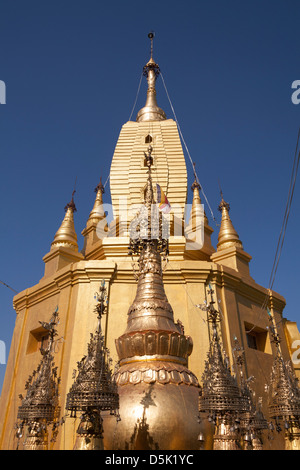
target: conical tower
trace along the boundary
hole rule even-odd
[[[78,247],[77,236],[74,224],[74,214],[77,210],[74,200],[74,195],[76,191],[74,189],[71,200],[65,207],[65,215],[61,224],[55,235],[51,245],[50,252],[44,256],[43,260],[45,263],[45,277],[47,277],[64,267],[68,265],[72,262],[76,262],[83,259],[83,255],[78,252]]]
[[[86,259],[94,258],[102,255],[102,239],[107,236],[108,230],[108,226],[106,218],[106,214],[104,210],[103,203],[103,194],[106,192],[102,183],[102,178],[100,178],[100,182],[95,189],[96,196],[93,207],[89,215],[86,225],[85,229],[81,232],[84,237],[84,246],[82,252]]]
[[[237,232],[234,227],[231,219],[229,215],[230,209],[229,203],[224,200],[222,191],[221,194],[221,200],[218,209],[221,213],[221,222],[218,236],[217,251],[211,255],[211,260],[217,263],[233,269],[239,272],[244,276],[250,278],[249,267],[249,263],[251,259],[250,255],[244,251],[243,245]]]
[[[150,147],[146,156],[148,175],[144,205],[138,216],[134,233],[139,235],[131,239],[130,252],[138,256],[138,279],[136,296],[128,312],[127,327],[123,335],[116,340],[116,345],[120,363],[120,367],[116,375],[116,381],[119,387],[121,420],[115,433],[110,430],[111,435],[108,446],[112,449],[166,449],[198,449],[197,437],[199,433],[198,415],[197,408],[199,389],[197,378],[188,368],[188,358],[192,351],[193,344],[191,337],[185,336],[181,323],[174,323],[173,312],[165,293],[162,275],[161,255],[168,255],[168,243],[161,236],[161,215],[155,211],[151,173],[151,168],[153,161]]]
[[[218,237],[218,242],[217,246],[218,250],[225,249],[231,247],[237,247],[243,249],[243,246],[235,229],[229,215],[230,205],[224,201],[222,194],[222,199],[219,206],[219,210],[222,215],[221,224]]]
[[[198,243],[199,247],[197,250],[194,245],[192,250],[188,250],[189,244],[189,240],[187,243],[187,249],[190,258],[210,260],[210,256],[216,251],[212,245],[211,236],[214,230],[209,225],[208,219],[201,200],[200,195],[201,187],[198,181],[195,170],[195,162],[194,165],[194,181],[191,187],[193,194],[193,198],[189,222],[188,226],[185,231],[185,236],[194,243]]]
[[[59,228],[54,237],[54,239],[51,244],[51,249],[58,247],[64,247],[69,248],[75,251],[78,251],[77,235],[75,230],[74,223],[74,213],[77,210],[74,201],[74,191],[72,195],[72,199],[65,207],[65,215],[60,227]]]

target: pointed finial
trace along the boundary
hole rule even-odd
[[[148,35],[148,39],[149,38],[151,42],[150,53],[150,59],[153,59],[153,40],[155,36],[155,35],[154,31],[150,31]]]
[[[105,192],[104,185],[103,187],[102,181],[102,177],[100,177],[100,181],[98,185],[97,186],[94,191],[95,191],[96,194],[99,191],[101,191],[102,194],[106,193]]]
[[[106,192],[102,183],[102,177],[100,177],[100,181],[94,190],[96,196],[93,207],[89,215],[86,226],[82,233],[85,237],[88,236],[88,232],[86,230],[92,227],[97,231],[97,237],[100,238],[106,236],[106,232],[108,231],[108,226],[106,221],[102,224],[98,224],[106,218],[106,212],[104,211],[103,200],[103,194]]]
[[[199,184],[195,168],[196,164],[197,163],[193,162],[193,169],[194,177],[194,181],[191,187],[192,190],[196,189],[196,188],[200,190],[201,188],[200,184]]]
[[[59,246],[64,247],[70,248],[78,252],[77,236],[74,225],[74,220],[73,215],[77,210],[74,201],[74,195],[76,191],[75,189],[76,183],[77,178],[76,178],[71,200],[65,207],[65,211],[66,213],[64,218],[60,227],[56,233],[53,241],[51,244],[51,249]]]
[[[230,211],[230,207],[229,203],[225,202],[223,195],[223,193],[220,183],[220,181],[218,181],[220,190],[220,194],[221,200],[220,204],[218,208],[219,211],[222,212],[222,209],[225,208],[228,212]]]
[[[143,75],[147,78],[148,84],[147,97],[145,106],[138,112],[136,120],[137,122],[148,121],[158,121],[166,119],[166,114],[162,109],[158,107],[156,97],[156,92],[155,83],[160,73],[160,68],[153,58],[153,43],[154,33],[153,31],[148,34],[151,44],[150,51],[151,55],[150,59],[144,67],[143,70]]]
[[[74,189],[72,193],[72,197],[70,202],[65,206],[65,211],[69,210],[68,209],[68,208],[72,209],[73,212],[75,212],[77,211],[74,201],[74,196],[76,192],[76,188],[77,176],[76,177],[74,187]]]
[[[225,202],[221,188],[220,190],[221,198],[221,202],[218,209],[222,214],[222,218],[220,228],[218,239],[218,246],[217,244],[218,251],[221,249],[225,249],[234,246],[243,249],[243,246],[229,216],[230,207],[229,203]]]

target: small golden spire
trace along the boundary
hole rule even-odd
[[[196,228],[196,224],[197,216],[199,217],[198,212],[199,212],[199,206],[200,208],[202,203],[201,201],[200,194],[201,186],[198,181],[196,174],[195,167],[195,163],[193,163],[194,175],[194,181],[191,187],[191,189],[193,192],[193,199],[191,213],[189,223],[192,226],[193,230]],[[204,224],[208,226],[208,219],[204,210]],[[199,213],[200,214],[202,214],[202,212]]]
[[[87,228],[91,225],[96,225],[99,221],[104,219],[106,215],[105,214],[103,207],[103,195],[105,192],[104,187],[102,183],[102,178],[100,178],[100,182],[99,183],[95,189],[96,196],[93,208],[91,212],[90,213],[89,218],[87,222]]]
[[[155,84],[156,80],[160,73],[160,69],[158,64],[154,61],[153,56],[153,44],[154,32],[149,32],[148,36],[151,41],[151,56],[149,61],[144,67],[143,71],[143,75],[147,78],[148,83],[148,87],[146,103],[144,107],[138,112],[136,120],[137,122],[150,121],[156,121],[165,120],[166,118],[165,112],[157,105]]]
[[[72,198],[70,202],[65,206],[65,214],[64,218],[60,227],[56,233],[53,241],[51,244],[51,249],[58,247],[64,247],[69,248],[75,251],[78,251],[77,236],[74,225],[74,213],[77,210],[74,201],[75,189],[72,194]]]
[[[222,190],[221,193],[221,202],[218,208],[222,215],[221,224],[218,238],[218,242],[217,247],[218,251],[224,249],[234,246],[243,249],[243,246],[236,231],[233,226],[232,222],[229,215],[230,207],[228,203],[224,201]]]

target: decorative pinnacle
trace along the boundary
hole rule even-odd
[[[95,188],[94,192],[96,193],[100,190],[104,195],[105,191],[104,187],[102,183],[102,177],[100,177],[100,181],[96,188]]]
[[[148,39],[149,38],[151,42],[150,51],[150,59],[143,69],[143,75],[147,78],[148,78],[149,72],[152,71],[154,72],[155,76],[155,80],[157,79],[160,73],[160,68],[153,58],[153,40],[155,35],[154,32],[150,32],[148,35]]]
[[[220,190],[221,201],[218,208],[218,209],[221,213],[223,208],[225,208],[229,213],[230,209],[230,204],[226,202],[225,201],[223,197],[223,193],[221,189]]]
[[[196,164],[197,163],[193,162],[193,169],[194,177],[194,181],[191,187],[192,191],[194,191],[194,189],[199,188],[197,189],[201,190],[201,187],[199,183],[198,182],[198,181],[195,168]]]
[[[53,343],[54,337],[58,335],[56,327],[59,323],[59,320],[58,305],[53,313],[51,318],[49,322],[39,321],[43,328],[47,330],[49,333],[49,342],[48,346],[45,350],[41,348],[40,352],[41,351],[42,355],[44,355],[49,352],[49,354],[52,350]]]
[[[148,35],[149,40],[150,38],[151,43],[150,54],[150,58],[153,58],[153,40],[155,36],[155,35],[154,31],[151,31]]]
[[[155,84],[158,77],[160,73],[160,69],[158,65],[153,58],[153,43],[154,33],[150,32],[148,36],[151,42],[151,55],[150,59],[147,63],[143,68],[143,75],[147,78],[148,86],[146,103],[144,107],[139,111],[136,118],[137,122],[148,121],[158,121],[166,119],[166,115],[164,111],[157,105]]]
[[[214,324],[221,321],[220,314],[215,308],[214,306],[215,302],[213,297],[214,291],[212,288],[210,282],[209,284],[209,288],[207,292],[210,295],[211,299],[208,307],[207,306],[208,317],[208,321],[213,323]]]
[[[281,355],[280,342],[281,344],[281,339],[278,333],[276,326],[275,320],[268,307],[267,306],[267,311],[269,319],[269,320],[271,324],[268,328],[270,332],[272,338],[271,341],[272,342],[275,344],[278,351]]]
[[[74,202],[74,195],[76,192],[75,188],[73,192],[72,191],[72,196],[71,200],[65,207],[65,209],[66,213],[69,208],[74,212],[78,211],[77,210]]]
[[[98,331],[101,331],[101,317],[107,313],[107,301],[108,303],[107,296],[107,291],[105,285],[105,280],[103,279],[100,286],[99,290],[99,294],[98,292],[95,293],[95,297],[98,303],[97,304],[95,308],[95,313],[97,314],[98,322]]]

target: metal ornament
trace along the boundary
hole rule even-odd
[[[201,430],[197,418],[199,385],[196,377],[188,368],[188,358],[192,351],[193,345],[191,337],[185,335],[181,321],[175,322],[172,308],[164,290],[162,259],[168,257],[168,240],[164,236],[162,216],[155,203],[152,183],[151,168],[153,161],[152,149],[150,145],[144,156],[146,165],[148,169],[146,187],[144,193],[144,204],[130,227],[130,237],[129,254],[135,257],[138,268],[136,272],[137,284],[136,296],[128,311],[127,326],[125,331],[116,341],[116,347],[119,358],[120,367],[116,373],[116,381],[119,387],[121,422],[117,432],[111,427],[109,444],[119,450],[198,449],[197,437]],[[105,440],[108,435],[105,430]]]
[[[57,377],[57,367],[55,367],[53,351],[54,345],[54,339],[57,334],[56,326],[59,322],[58,308],[56,308],[49,322],[39,322],[48,333],[49,337],[48,346],[40,349],[42,358],[37,368],[28,379],[25,385],[26,393],[24,398],[20,393],[19,397],[23,403],[19,406],[17,417],[19,421],[16,425],[16,436],[18,440],[17,449],[20,445],[20,441],[24,434],[24,429],[26,430],[23,446],[23,450],[48,450],[48,427],[52,424],[52,435],[51,442],[55,441],[59,426],[64,421],[59,419],[60,412],[60,408],[58,403],[60,378]]]
[[[119,421],[119,398],[116,384],[112,376],[111,363],[113,362],[109,356],[109,351],[105,346],[105,338],[102,333],[101,322],[102,316],[107,313],[107,291],[105,287],[105,281],[102,281],[99,292],[94,295],[97,301],[95,309],[97,315],[98,323],[95,333],[90,335],[90,341],[88,345],[88,353],[77,364],[77,370],[74,371],[74,382],[67,396],[66,408],[70,413],[70,418],[76,418],[78,413],[81,413],[80,423],[77,432],[77,439],[75,445],[75,450],[103,450],[103,420],[101,414],[105,410],[116,416]]]
[[[300,450],[300,392],[298,380],[290,363],[284,361],[280,345],[281,340],[277,331],[276,324],[273,316],[269,310],[268,311],[270,324],[269,329],[272,339],[276,349],[268,390],[269,403],[268,404],[269,416],[273,421],[277,432],[285,431],[285,450]],[[273,424],[270,429],[274,429]]]
[[[229,364],[229,360],[226,354],[222,349],[219,328],[221,320],[220,313],[214,308],[213,289],[209,286],[208,294],[211,298],[210,302],[206,305],[206,309],[208,316],[208,321],[211,326],[211,337],[209,350],[202,379],[202,387],[199,396],[199,413],[208,413],[208,421],[216,426],[213,441],[213,446],[214,450],[243,450],[240,442],[241,436],[241,420],[246,414],[250,412],[250,405],[248,393],[239,387],[236,377],[232,375]]]
[[[157,79],[160,74],[160,68],[153,58],[153,42],[154,34],[150,32],[148,36],[151,42],[151,54],[150,59],[147,63],[143,68],[143,74],[147,79],[148,84],[147,97],[145,105],[138,113],[137,116],[136,121],[139,122],[158,120],[158,121],[166,119],[166,115],[164,111],[158,106],[156,96],[156,90],[155,83]]]
[[[262,412],[262,398],[260,396],[256,405],[255,394],[250,385],[255,379],[252,375],[246,379],[245,372],[245,351],[240,345],[236,337],[234,337],[234,342],[232,350],[237,380],[243,395],[249,399],[249,409],[245,412],[241,414],[240,421],[240,426],[242,438],[243,450],[263,450],[263,440],[262,436],[263,430],[268,429],[268,423]]]

